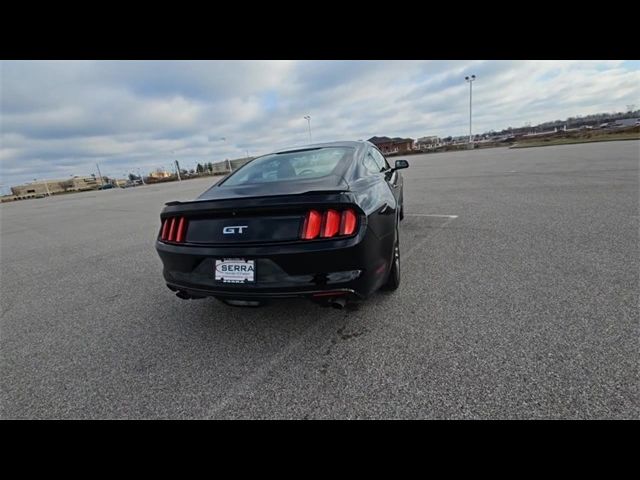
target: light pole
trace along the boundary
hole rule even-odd
[[[311,118],[310,115],[307,115],[303,117],[308,121],[309,138],[309,142],[311,145],[312,141],[312,138],[310,122]]]
[[[230,160],[227,157],[227,164],[229,172],[232,172],[232,168]],[[226,145],[226,137],[221,137],[221,140],[225,142],[225,147]]]
[[[470,76],[466,76],[465,79],[469,84],[470,88],[470,92],[469,115],[469,138],[470,148],[473,144],[472,139],[472,84],[475,80],[476,78],[475,74]]]
[[[96,166],[98,171],[99,179],[100,177],[101,186],[105,186],[104,185],[103,177],[102,177],[98,163],[96,163]]]
[[[174,162],[176,170],[178,181],[181,181],[180,170],[179,163],[175,157],[175,151],[172,151],[171,153],[174,158]]]

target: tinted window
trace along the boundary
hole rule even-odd
[[[377,150],[372,150],[372,153],[375,160],[382,170],[385,170],[390,168],[390,166],[382,154]]]
[[[365,157],[364,161],[364,165],[367,170],[371,173],[379,173],[380,171],[380,167],[374,158],[371,151],[369,151]]]
[[[323,177],[342,170],[353,155],[353,148],[331,147],[278,154],[272,154],[257,158],[244,166],[225,180],[223,185],[239,185],[301,179],[309,179]]]
[[[365,158],[364,163],[367,170],[373,173],[379,173],[383,171],[389,167],[389,166],[384,157],[380,153],[380,152],[374,149],[371,149]]]

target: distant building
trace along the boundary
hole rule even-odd
[[[34,198],[40,196],[53,195],[63,193],[98,189],[100,185],[100,181],[93,176],[82,177],[77,176],[68,179],[48,180],[44,180],[36,181],[21,185],[11,187],[12,194],[18,199]]]
[[[100,184],[100,180],[93,175],[91,176],[75,176],[66,181],[67,186],[71,181],[71,186],[68,191],[79,191],[92,190],[97,188]]]
[[[154,180],[167,178],[171,176],[171,174],[165,170],[161,169],[157,169],[157,170],[150,173],[148,177],[151,179],[155,179]]]
[[[421,137],[417,139],[416,144],[417,149],[423,150],[428,149],[435,148],[441,145],[442,142],[438,136],[424,136],[426,137]]]
[[[556,126],[554,129],[549,131],[533,132],[522,135],[524,137],[525,137],[546,136],[555,134],[561,132],[566,132],[567,130],[566,126],[565,124],[564,129],[560,130],[558,130]]]
[[[469,143],[469,136],[464,135],[460,136],[452,137],[452,140],[449,142],[454,145],[460,144],[464,144]]]
[[[374,144],[384,154],[404,153],[409,152],[413,149],[414,140],[410,138],[403,138],[397,137],[393,138],[385,137],[379,137],[375,136],[367,140]]]

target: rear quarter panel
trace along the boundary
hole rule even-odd
[[[358,204],[363,210],[368,218],[369,226],[375,235],[379,238],[384,238],[388,236],[393,236],[396,224],[396,212],[398,208],[398,203],[392,192],[390,187],[384,179],[382,175],[371,175],[358,180],[351,185],[352,192]]]

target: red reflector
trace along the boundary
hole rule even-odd
[[[353,234],[356,228],[357,217],[354,211],[349,209],[342,212],[342,218],[340,230],[340,235],[349,235]]]
[[[168,219],[164,219],[166,220],[163,220],[161,235],[161,240],[165,241],[167,238],[169,222]]]
[[[180,243],[184,241],[186,230],[186,221],[184,217],[180,217],[179,223],[178,224],[176,238],[176,242]]]
[[[329,292],[316,293],[311,296],[315,297],[334,296],[345,295],[349,293],[345,291],[327,291]]]
[[[321,220],[322,218],[320,213],[314,210],[310,210],[305,217],[304,224],[303,222],[302,236],[301,234],[302,239],[308,240],[316,238],[320,232]]]
[[[175,241],[176,225],[175,217],[172,217],[169,222],[170,222],[168,238],[166,239],[169,241]]]
[[[338,233],[340,225],[340,214],[335,210],[330,209],[325,212],[324,229],[322,235],[324,238],[332,237]]]

